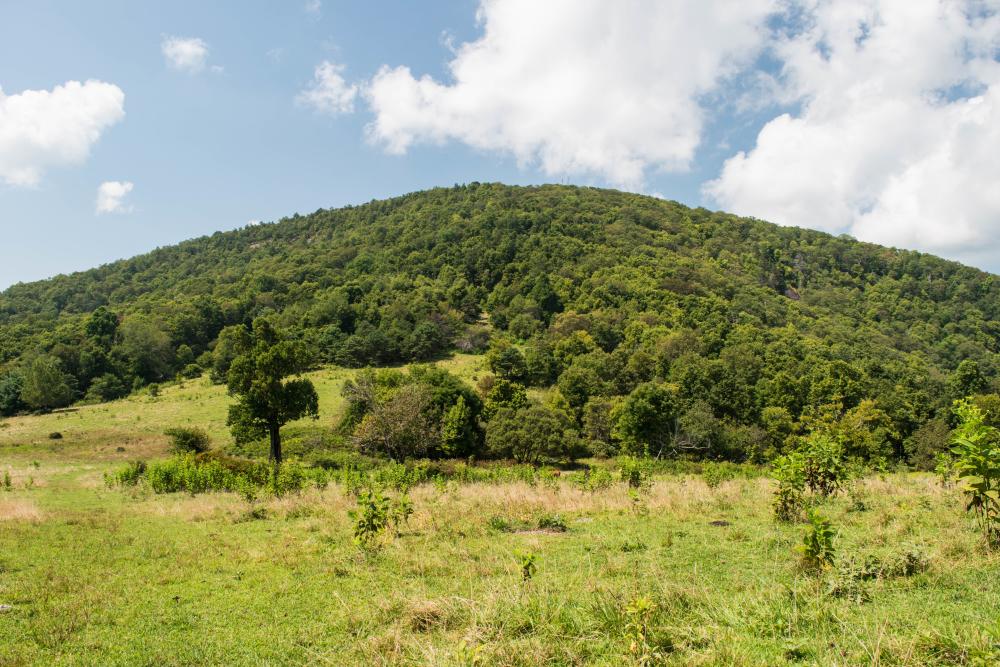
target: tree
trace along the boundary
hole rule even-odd
[[[260,318],[254,321],[251,335],[244,341],[240,352],[233,360],[227,375],[228,392],[237,398],[237,402],[230,406],[227,424],[238,442],[244,442],[268,435],[270,444],[269,457],[276,465],[280,465],[282,458],[280,428],[290,421],[309,416],[318,418],[318,396],[311,380],[299,377],[285,381],[288,376],[297,376],[309,369],[310,357],[304,345],[297,341],[283,339],[266,319]]]
[[[140,316],[130,318],[124,321],[120,328],[121,339],[120,348],[128,361],[131,372],[145,382],[159,381],[170,376],[171,367],[174,361],[174,350],[169,338],[158,322]]]
[[[14,372],[8,372],[0,376],[0,416],[9,416],[18,412],[24,405],[21,399],[21,393],[23,386],[23,377],[20,373]]]
[[[20,398],[28,407],[39,410],[50,410],[69,405],[74,397],[74,392],[70,384],[70,378],[61,369],[59,361],[51,356],[41,355],[32,359],[25,368]]]
[[[440,436],[438,426],[429,414],[432,401],[429,388],[420,384],[405,384],[384,400],[375,400],[355,430],[353,437],[354,443],[362,453],[383,455],[397,461],[427,455],[436,445]],[[458,430],[458,424],[451,424],[450,428]],[[457,437],[460,433],[448,433]]]
[[[958,399],[967,397],[974,394],[984,393],[988,390],[989,384],[987,380],[982,374],[979,366],[974,360],[964,359],[949,378],[949,388],[953,398]]]
[[[497,378],[484,398],[482,413],[483,420],[489,421],[501,408],[509,408],[518,409],[529,405],[526,390],[524,385],[501,378]]]
[[[655,454],[659,456],[664,448],[671,443],[676,424],[677,412],[677,393],[674,387],[664,383],[651,382],[641,384],[616,407],[613,416],[613,434],[623,443],[623,449],[633,454]]]
[[[487,425],[486,441],[489,454],[499,458],[511,458],[518,462],[535,464],[560,462],[572,459],[577,447],[577,433],[571,429],[572,424],[567,416],[543,405],[534,404],[519,409],[501,408]]]

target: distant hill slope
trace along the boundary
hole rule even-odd
[[[677,383],[700,382],[707,393],[718,379],[684,379],[675,361],[693,355],[718,365],[737,353],[763,358],[746,362],[754,373],[735,382],[754,405],[716,416],[755,421],[764,407],[782,401],[761,388],[782,372],[797,382],[817,364],[846,363],[859,372],[860,396],[879,397],[896,385],[922,386],[937,405],[946,392],[946,379],[964,359],[975,361],[973,388],[988,387],[996,376],[1000,346],[1000,286],[991,274],[922,253],[902,251],[617,191],[567,186],[513,187],[496,183],[439,189],[218,233],[76,274],[11,287],[0,294],[0,364],[40,350],[52,354],[75,379],[77,396],[109,372],[129,387],[213,363],[215,342],[222,328],[268,314],[313,344],[319,360],[350,365],[429,359],[451,348],[475,349],[486,335],[481,320],[532,347],[555,350],[552,369],[533,372],[537,383],[553,382],[578,356],[599,350],[615,359],[615,385],[604,393],[619,394],[635,384],[618,377],[631,371],[635,381],[661,376]],[[105,305],[122,324],[104,332],[90,313]],[[142,346],[158,348],[160,359],[138,359]],[[565,341],[578,332],[587,333],[578,351]],[[811,386],[785,390],[809,394]]]

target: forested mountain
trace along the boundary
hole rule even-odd
[[[740,458],[780,449],[783,437],[818,420],[858,423],[901,454],[918,429],[936,426],[954,397],[996,389],[1000,344],[1000,285],[987,273],[917,252],[902,251],[617,191],[565,186],[518,187],[476,183],[300,216],[200,238],[85,272],[11,287],[0,295],[0,411],[51,407],[81,398],[103,400],[179,374],[224,373],[232,330],[262,315],[308,344],[318,362],[357,366],[432,359],[454,349],[487,350],[496,375],[524,384],[559,388],[556,398],[591,442],[609,438],[603,416],[624,398],[652,384],[671,387],[676,437],[703,451]],[[58,397],[32,401],[33,388],[61,385]]]

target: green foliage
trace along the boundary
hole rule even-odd
[[[0,417],[13,415],[27,407],[21,400],[21,394],[23,386],[23,376],[18,372],[12,371],[0,374]]]
[[[622,450],[634,455],[658,455],[671,444],[677,414],[676,409],[677,392],[672,386],[662,383],[649,382],[639,385],[615,408],[613,415],[613,435],[622,442]]]
[[[537,529],[554,532],[565,532],[568,530],[568,526],[562,516],[558,514],[549,514],[547,513],[540,516],[537,521]]]
[[[648,459],[629,456],[620,456],[618,460],[620,480],[626,484],[629,489],[636,490],[643,490],[648,488],[651,483],[652,471],[651,463]]]
[[[278,465],[282,460],[280,429],[287,422],[307,416],[318,417],[318,395],[310,380],[301,377],[285,380],[290,376],[297,376],[309,368],[311,358],[302,342],[282,338],[266,319],[256,319],[253,324],[251,335],[243,341],[244,345],[232,362],[227,375],[228,390],[237,400],[230,408],[227,422],[237,442],[246,442],[268,434],[270,441],[269,457]]]
[[[806,437],[802,443],[799,450],[802,455],[802,471],[806,485],[812,492],[824,497],[836,493],[848,479],[848,473],[842,444],[828,434],[821,432],[816,432]]]
[[[1000,546],[1000,431],[985,423],[985,416],[978,406],[966,400],[958,400],[954,406],[959,423],[953,435],[952,451],[955,457],[954,468],[968,500],[966,510],[974,514],[985,541],[992,546]]]
[[[67,406],[73,401],[74,392],[70,385],[71,377],[62,372],[60,361],[52,356],[41,355],[35,357],[28,362],[24,370],[20,399],[28,407],[37,410],[49,410]]]
[[[107,401],[150,384],[207,370],[215,382],[224,382],[234,360],[250,346],[246,324],[265,316],[317,362],[359,367],[435,358],[451,350],[481,351],[491,336],[490,361],[499,376],[537,388],[557,385],[595,452],[611,456],[618,451],[763,461],[785,452],[799,434],[836,425],[847,456],[912,460],[928,466],[933,456],[910,455],[903,443],[925,448],[940,434],[913,435],[929,421],[947,419],[951,399],[995,390],[1000,362],[1000,283],[983,272],[932,257],[616,191],[560,186],[520,187],[476,183],[290,218],[195,240],[81,273],[11,287],[0,293],[0,413],[55,405],[19,406],[21,391],[8,391],[36,355],[56,358],[71,394],[67,400]],[[465,396],[470,415],[460,439],[428,448],[428,456],[481,454],[478,406]],[[262,437],[247,408],[235,413],[240,438]],[[671,388],[665,411],[641,403],[657,399],[644,385]],[[586,409],[594,401],[621,405],[605,420],[603,408]],[[439,426],[455,399],[434,416]],[[828,424],[817,418],[826,411],[835,416]]]
[[[625,627],[625,638],[628,643],[629,652],[635,657],[637,664],[642,665],[650,664],[656,655],[650,641],[652,620],[659,607],[650,597],[641,596],[631,601],[625,609],[627,621]]]
[[[357,508],[348,512],[354,522],[353,532],[355,544],[366,550],[373,550],[378,544],[378,539],[388,526],[390,519],[390,499],[380,491],[376,489],[368,489],[360,494],[357,499]]]
[[[520,463],[540,464],[565,462],[574,458],[578,449],[578,439],[572,424],[565,415],[543,405],[534,404],[519,409],[501,408],[486,426],[486,445],[488,453],[497,458],[510,458]]]
[[[496,379],[484,398],[483,403],[482,418],[488,422],[499,410],[504,408],[516,410],[528,407],[528,399],[525,387],[521,384],[502,378]]]
[[[205,430],[197,427],[173,427],[164,432],[170,439],[170,450],[176,454],[193,453],[197,454],[208,450],[211,442],[209,435]]]
[[[825,570],[830,568],[834,565],[835,551],[834,543],[835,532],[830,521],[814,510],[806,514],[809,524],[803,538],[802,542],[797,548],[802,559],[803,566],[811,570]]]
[[[702,478],[708,487],[713,489],[719,486],[723,482],[736,478],[736,465],[726,462],[706,462],[702,468]]]
[[[773,474],[777,482],[772,506],[776,518],[781,521],[793,521],[799,518],[804,507],[806,481],[804,471],[803,455],[799,452],[794,452],[776,458],[772,465]]]
[[[532,552],[516,553],[519,563],[523,582],[528,582],[532,580],[537,571],[537,555]]]
[[[146,461],[134,461],[111,473],[105,473],[105,482],[108,487],[135,487],[143,478],[145,474],[147,466]]]

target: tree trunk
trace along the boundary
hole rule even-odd
[[[269,425],[270,447],[270,453],[269,457],[275,464],[277,466],[281,464],[282,460],[281,444],[279,430],[279,425]]]

